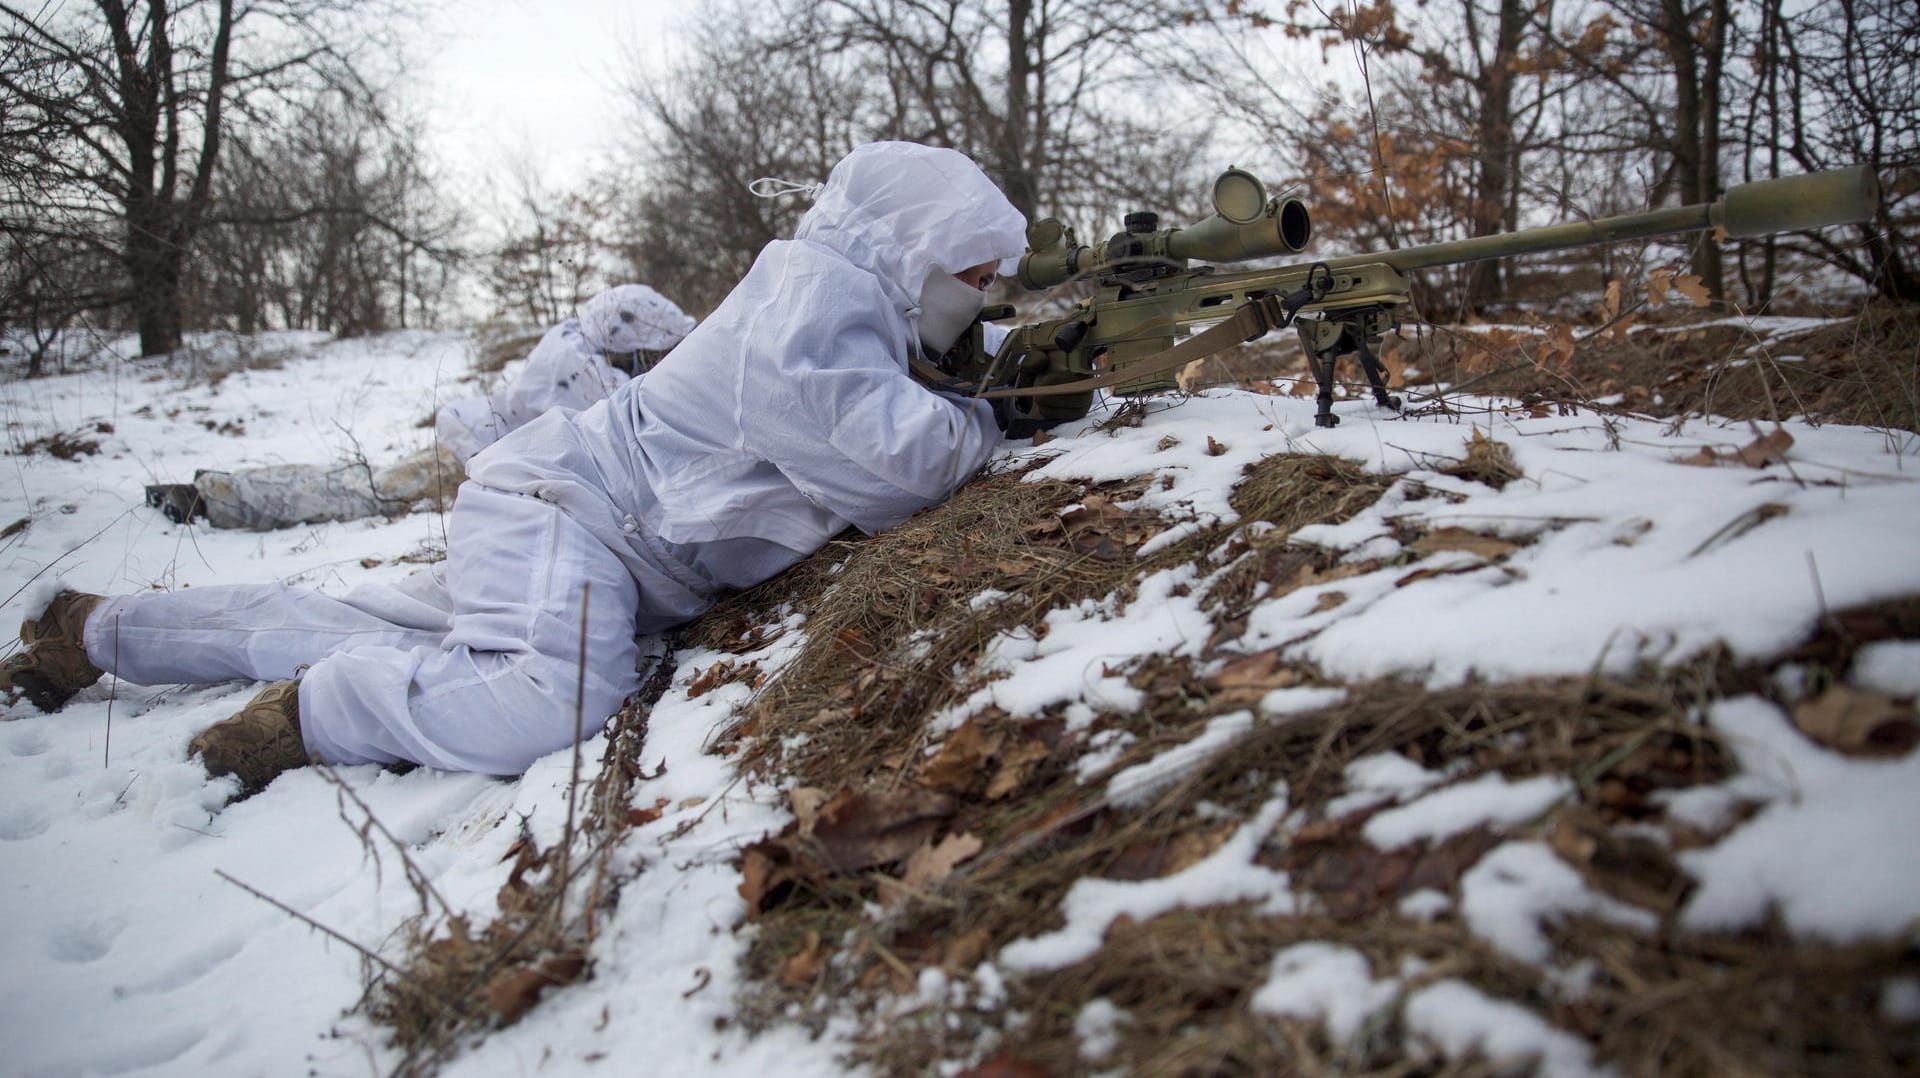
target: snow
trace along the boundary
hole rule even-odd
[[[1572,783],[1558,776],[1540,776],[1515,782],[1495,773],[1435,792],[1407,805],[1374,815],[1365,825],[1362,833],[1374,845],[1385,850],[1422,840],[1436,841],[1478,826],[1513,827],[1533,819],[1573,792]]]
[[[1254,854],[1285,813],[1288,804],[1283,790],[1210,856],[1180,872],[1158,879],[1132,883],[1101,879],[1083,879],[1074,884],[1063,903],[1067,924],[1060,930],[1013,942],[1000,950],[999,965],[1017,972],[1054,971],[1084,960],[1098,951],[1107,928],[1122,915],[1141,921],[1174,910],[1267,898],[1274,901],[1287,893],[1286,875],[1253,863]]]
[[[1631,670],[1727,646],[1737,658],[1771,657],[1801,642],[1829,610],[1920,593],[1920,559],[1898,556],[1920,532],[1920,443],[1902,432],[1788,421],[1789,459],[1763,469],[1680,464],[1702,446],[1737,450],[1760,432],[1718,419],[1504,415],[1493,402],[1467,415],[1404,419],[1360,401],[1340,402],[1341,426],[1315,428],[1312,401],[1215,390],[1150,403],[1144,424],[1107,433],[1081,423],[1042,445],[1010,444],[1005,462],[1037,461],[1036,478],[1151,481],[1135,503],[1168,521],[1157,547],[1235,516],[1227,497],[1247,465],[1277,453],[1325,453],[1389,478],[1389,494],[1351,520],[1295,536],[1337,553],[1360,573],[1255,603],[1228,651],[1310,664],[1336,685],[1277,689],[1152,759],[1114,770],[1138,741],[1099,722],[1141,705],[1127,677],[1152,655],[1199,659],[1217,627],[1201,600],[1222,559],[1150,573],[1130,600],[1116,595],[1047,613],[1042,636],[1020,628],[992,639],[970,671],[975,690],[934,724],[936,737],[995,706],[1016,720],[1064,718],[1077,773],[1126,813],[1257,730],[1342,701],[1340,683],[1389,675],[1428,686]],[[517,780],[370,768],[300,769],[243,803],[184,755],[191,735],[235,710],[257,686],[133,686],[106,679],[50,717],[21,702],[0,711],[0,952],[10,956],[0,1002],[8,1074],[386,1073],[399,1057],[358,1011],[368,951],[392,960],[423,901],[407,883],[403,855],[455,910],[490,917],[523,821],[542,845],[562,835],[573,755],[555,753]],[[250,534],[174,526],[143,504],[141,487],[207,469],[364,456],[378,466],[425,446],[436,405],[467,394],[471,345],[459,334],[411,332],[349,342],[295,334],[209,339],[170,365],[118,360],[0,389],[12,466],[0,499],[0,523],[28,522],[0,541],[0,625],[31,614],[62,584],[99,593],[281,580],[329,591],[400,578],[440,551],[445,527],[435,513]],[[689,698],[691,680],[723,658],[776,671],[805,641],[797,615],[760,651],[744,657],[683,649],[651,722],[634,804],[664,808],[609,855],[621,899],[599,924],[589,980],[550,992],[528,1017],[467,1047],[447,1074],[585,1073],[624,1058],[675,1075],[841,1074],[850,1029],[836,1017],[818,1039],[791,1025],[748,1038],[735,1019],[745,925],[736,852],[790,821],[783,792],[745,781],[710,744],[754,690],[741,681]],[[1674,856],[1698,885],[1668,931],[1733,932],[1769,921],[1806,941],[1906,940],[1920,914],[1920,755],[1851,758],[1813,744],[1771,702],[1722,700],[1701,717],[1731,749],[1736,770],[1723,784],[1658,794],[1665,816],[1705,837]],[[1420,890],[1399,900],[1409,919],[1456,918],[1491,946],[1577,992],[1578,971],[1557,968],[1547,930],[1569,917],[1599,918],[1652,936],[1654,915],[1595,892],[1531,827],[1574,789],[1558,776],[1463,773],[1381,753],[1352,762],[1327,816],[1371,812],[1361,836],[1382,850],[1488,825],[1504,838],[1447,893]],[[1606,1073],[1583,1042],[1522,1007],[1457,981],[1374,974],[1360,953],[1310,940],[1279,952],[1253,1009],[1319,1023],[1342,1042],[1394,1007],[1413,1042],[1445,1057],[1538,1058],[1544,1074]],[[1081,879],[1064,899],[1057,928],[1009,943],[965,976],[922,985],[923,995],[992,1010],[1023,975],[1067,968],[1095,953],[1115,919],[1239,903],[1282,917],[1311,903],[1256,857],[1301,823],[1278,786],[1211,856],[1161,880]],[[1920,692],[1920,643],[1887,641],[1860,649],[1847,679],[1901,700]],[[1506,444],[1523,476],[1499,489],[1441,473],[1476,435]],[[1497,564],[1463,550],[1418,555],[1394,536],[1448,526],[1523,544]],[[1109,1003],[1077,1015],[1083,1059],[1100,1063],[1129,1019]],[[1920,1021],[1920,982],[1904,977],[1877,987],[1888,1020]],[[99,439],[100,453],[68,461],[20,449],[57,432]],[[278,365],[189,380],[186,368],[229,368],[245,349]],[[398,841],[361,841],[359,799]],[[590,778],[604,744],[597,736],[580,753]],[[974,610],[1014,597],[982,592]]]
[[[1390,1006],[1400,994],[1397,980],[1375,981],[1365,956],[1351,948],[1320,942],[1308,942],[1287,947],[1274,957],[1268,981],[1252,996],[1251,1007],[1256,1012],[1324,1021],[1336,1045],[1353,1040],[1367,1021]]]
[[[1714,847],[1682,854],[1679,863],[1703,882],[1681,913],[1681,924],[1700,931],[1736,930],[1758,924],[1775,911],[1795,934],[1844,943],[1901,935],[1920,918],[1920,845],[1912,840],[1913,821],[1920,818],[1920,753],[1893,760],[1850,759],[1811,743],[1773,704],[1751,697],[1717,703],[1708,715],[1712,726],[1726,736],[1743,769],[1730,793],[1765,805],[1754,818]]]

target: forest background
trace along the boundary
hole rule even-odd
[[[1060,216],[1091,241],[1140,208],[1177,222],[1201,217],[1209,181],[1230,161],[1309,201],[1321,253],[1383,249],[1717,198],[1730,184],[1861,162],[1875,167],[1885,192],[1879,216],[1860,227],[1734,243],[1703,234],[1687,246],[1583,253],[1576,287],[1645,289],[1650,271],[1694,273],[1715,304],[1753,313],[1795,303],[1920,298],[1920,8],[1897,0],[1347,0],[829,0],[768,4],[706,0],[679,20],[670,46],[645,57],[635,41],[607,99],[580,103],[608,133],[596,166],[555,176],[529,154],[488,176],[488,196],[473,200],[446,178],[469,162],[434,159],[405,31],[439,15],[404,0],[47,0],[37,5],[0,1],[0,322],[29,377],[50,369],[91,334],[138,332],[142,355],[175,351],[188,330],[318,329],[343,336],[475,322],[553,323],[608,283],[647,280],[698,315],[717,303],[767,241],[789,234],[806,201],[754,197],[747,184],[761,176],[817,181],[854,144],[889,137],[953,146],[978,159],[1028,217]],[[1508,261],[1428,274],[1415,293],[1423,316],[1446,322],[1571,293],[1562,262],[1543,293],[1538,270]]]

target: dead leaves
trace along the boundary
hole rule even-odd
[[[1127,881],[1141,881],[1162,878],[1182,872],[1210,856],[1222,846],[1237,828],[1237,824],[1227,822],[1211,827],[1165,835],[1123,848],[1101,874],[1108,879]]]
[[[1439,470],[1444,474],[1479,482],[1496,489],[1500,489],[1523,474],[1514,461],[1509,447],[1504,443],[1487,438],[1476,428],[1466,446],[1466,455],[1464,460]]]
[[[1904,755],[1920,740],[1920,725],[1916,725],[1915,709],[1911,702],[1902,703],[1879,693],[1838,684],[1798,704],[1792,710],[1793,723],[1808,737],[1823,745],[1846,754],[1881,756]]]
[[[1234,662],[1221,669],[1214,679],[1217,690],[1214,697],[1216,704],[1226,707],[1255,703],[1271,691],[1299,686],[1304,680],[1304,675],[1299,668],[1282,664],[1278,649],[1270,649]]]
[[[1424,534],[1407,546],[1420,556],[1444,552],[1466,552],[1490,561],[1501,559],[1521,548],[1518,543],[1456,527],[1443,527]]]
[[[1623,314],[1624,298],[1624,287],[1622,279],[1613,279],[1608,282],[1599,314],[1602,324],[1600,332],[1610,343],[1621,344],[1628,341],[1631,328],[1637,323],[1637,318],[1631,314]]]
[[[1159,516],[1151,511],[1127,509],[1117,505],[1101,494],[1091,494],[1079,505],[1061,514],[1044,516],[1027,524],[1023,530],[1026,536],[1037,544],[1061,546],[1081,554],[1104,560],[1118,560],[1126,556],[1128,548],[1137,547],[1164,528]]]
[[[914,895],[923,894],[930,888],[948,879],[959,865],[969,860],[981,851],[983,843],[976,835],[948,835],[937,844],[925,844],[909,855],[898,882],[884,880],[879,883],[883,904],[894,907]]]
[[[1695,307],[1706,307],[1711,301],[1711,295],[1700,276],[1693,274],[1679,274],[1677,267],[1658,267],[1648,276],[1647,287],[1649,301],[1655,304],[1666,303],[1670,292],[1678,295]]]
[[[893,791],[841,791],[821,806],[802,838],[810,838],[822,868],[830,873],[844,873],[897,862],[927,842],[953,814],[956,806],[950,797],[931,790],[909,788]]]
[[[830,957],[831,951],[823,946],[818,932],[809,930],[805,933],[800,950],[790,956],[782,963],[779,973],[779,979],[782,984],[792,987],[809,983],[816,979]]]
[[[1499,841],[1486,827],[1465,831],[1431,844],[1414,843],[1382,852],[1358,834],[1364,813],[1301,828],[1278,855],[1262,854],[1259,860],[1286,871],[1297,888],[1314,893],[1329,915],[1339,920],[1356,920],[1420,889],[1452,893],[1460,876]]]
[[[580,978],[586,967],[584,955],[570,951],[543,957],[536,963],[503,969],[489,980],[486,990],[487,1005],[502,1025],[516,1021],[534,1006],[547,988],[571,983]]]
[[[1756,469],[1787,460],[1787,451],[1795,444],[1792,436],[1782,429],[1777,428],[1772,432],[1761,434],[1753,441],[1730,453],[1721,453],[1710,447],[1702,447],[1694,454],[1675,461],[1680,464],[1699,467],[1713,467],[1723,463],[1737,463]]]
[[[1649,836],[1617,832],[1608,828],[1599,815],[1591,810],[1575,808],[1561,812],[1548,841],[1558,856],[1581,874],[1590,886],[1614,898],[1664,915],[1676,911],[1694,886],[1692,880],[1678,867],[1667,848]]]
[[[1033,769],[1050,755],[1049,747],[1038,738],[1018,736],[1001,727],[991,728],[977,719],[970,719],[943,744],[938,752],[921,767],[918,778],[927,787],[958,795],[977,789],[983,776],[988,776],[983,795],[990,801],[1001,800],[1019,788]]]
[[[721,660],[697,675],[688,686],[686,694],[689,699],[697,698],[723,685],[744,681],[752,688],[758,688],[764,679],[757,662],[737,664],[732,660]]]
[[[922,886],[944,878],[953,866],[978,852],[978,840],[932,842],[958,808],[954,799],[935,790],[911,787],[894,790],[842,790],[830,797],[810,788],[795,789],[789,797],[797,820],[777,837],[756,843],[743,851],[740,893],[753,917],[783,901],[796,886],[819,886],[830,877],[888,868],[905,861]]]

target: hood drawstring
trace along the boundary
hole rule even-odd
[[[747,185],[749,192],[759,198],[770,199],[789,194],[798,194],[812,201],[825,186],[823,182],[802,182],[767,176],[763,176],[752,181]]]

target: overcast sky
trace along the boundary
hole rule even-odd
[[[570,174],[585,169],[612,139],[611,127],[623,113],[616,99],[621,65],[635,45],[657,71],[677,20],[691,14],[698,0],[461,0],[428,19],[411,52],[423,62],[417,73],[421,102],[429,108],[435,155],[469,183],[497,173],[508,159],[526,153],[543,162],[546,177],[566,187]]]

